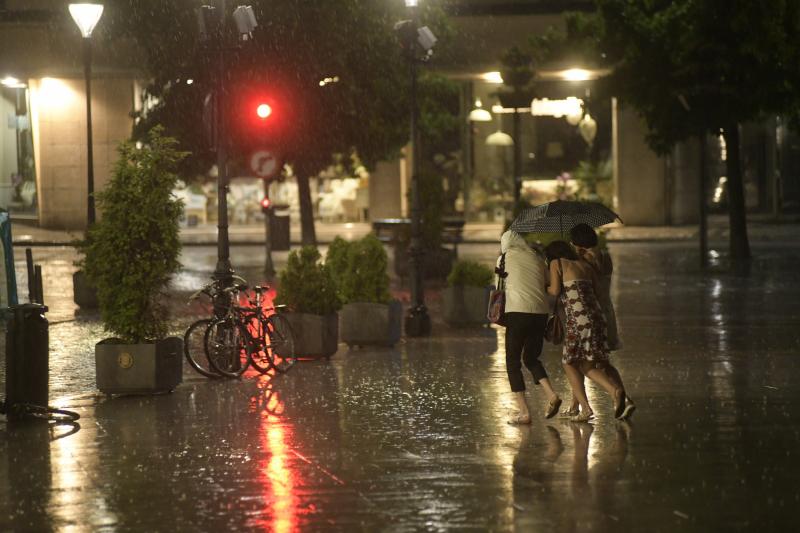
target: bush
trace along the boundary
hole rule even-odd
[[[180,267],[178,260],[180,249],[178,222],[183,210],[182,202],[171,195],[178,179],[175,169],[187,153],[176,151],[176,139],[162,136],[162,127],[156,127],[149,132],[145,146],[139,149],[131,142],[123,142],[118,149],[119,156],[106,189],[96,195],[98,208],[102,211],[102,219],[89,229],[86,240],[78,245],[85,258],[80,265],[97,290],[102,319],[106,330],[128,343],[140,343],[166,337],[168,314],[164,292],[172,276]]]
[[[492,283],[493,277],[493,270],[482,264],[473,261],[459,260],[453,266],[447,280],[449,286],[462,286],[487,287]]]
[[[348,256],[352,247],[353,243],[349,242],[338,236],[330,243],[325,260],[325,262],[341,290],[341,281],[346,273],[348,266]]]
[[[300,313],[306,313],[320,315],[325,315],[338,311],[341,307],[341,300],[338,293],[336,284],[329,268],[321,262],[321,257],[317,249],[312,246],[304,246],[302,249],[290,252],[287,266],[279,275],[278,295],[275,303],[286,305],[293,311]]]
[[[388,258],[383,245],[379,239],[373,234],[369,234],[360,240],[350,244],[348,248],[346,268],[339,279],[340,285],[340,292],[345,302],[388,303],[391,297],[388,289],[389,285],[389,277],[387,272]]]

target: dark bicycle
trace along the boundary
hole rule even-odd
[[[215,318],[203,318],[192,323],[187,329],[184,335],[184,354],[191,367],[204,376],[211,378],[224,377],[212,367],[206,354],[205,341],[205,334]],[[225,316],[236,297],[231,291],[224,291],[225,287],[217,280],[215,280],[193,294],[189,299],[189,303],[203,296],[208,297],[213,305],[215,316]],[[237,276],[233,276],[233,281],[237,283],[236,287],[246,287],[246,280]]]
[[[217,319],[212,319],[206,330],[204,342],[206,354],[211,366],[218,374],[228,377],[240,377],[250,365],[264,375],[274,368],[276,372],[283,373],[289,370],[296,361],[294,349],[295,345],[293,333],[289,321],[277,312],[283,307],[263,307],[263,294],[269,288],[257,286],[253,288],[253,294],[247,301],[247,305],[238,305],[238,292],[247,288],[242,286],[236,286],[223,290],[235,295],[225,315]]]

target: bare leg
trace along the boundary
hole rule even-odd
[[[573,398],[576,399],[582,408],[586,413],[593,413],[592,408],[590,407],[584,386],[583,374],[572,364],[563,364],[564,369],[572,390]]]
[[[577,395],[573,391],[571,403],[569,409],[571,411],[577,411],[579,407],[580,403]],[[581,373],[579,377],[580,381],[580,390],[582,395],[586,397],[585,384],[585,378]]]
[[[616,383],[619,388],[623,389],[625,395],[627,398],[627,391],[622,380],[621,376],[618,371],[613,365],[609,364],[606,368],[606,372],[608,376],[612,381]]]
[[[549,378],[543,378],[539,380],[539,385],[541,385],[547,395],[549,400],[552,401],[559,397],[554,390],[550,382]]]
[[[513,419],[509,422],[516,424],[529,424],[531,421],[530,411],[529,410],[524,391],[518,392],[513,392],[515,400],[519,413],[515,420]]]
[[[585,375],[604,389],[613,397],[618,389],[622,389],[622,385],[617,383],[609,377],[605,371],[597,368],[590,368],[585,371]]]
[[[618,418],[623,415],[626,406],[625,399],[625,393],[623,388],[621,382],[617,382],[609,376],[606,369],[590,368],[585,371],[586,376],[593,380],[606,390],[612,396],[614,403],[614,417]]]

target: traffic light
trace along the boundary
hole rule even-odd
[[[229,125],[227,133],[233,145],[239,147],[244,152],[262,148],[267,148],[277,151],[282,151],[286,145],[293,143],[297,134],[297,125],[301,120],[297,103],[298,95],[287,87],[276,82],[268,84],[264,83],[247,83],[241,82],[230,85],[230,106],[227,110]]]
[[[261,204],[263,212],[267,212],[272,207],[272,203],[269,197],[265,196],[261,201]]]
[[[269,104],[265,102],[260,102],[262,103],[257,104],[256,111],[256,115],[262,120],[267,120],[272,114],[272,108]]]

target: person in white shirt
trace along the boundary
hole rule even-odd
[[[505,254],[505,311],[502,324],[506,327],[506,364],[509,382],[520,413],[508,423],[515,424],[531,424],[530,412],[525,396],[525,385],[522,370],[523,362],[533,376],[535,384],[541,385],[548,397],[548,404],[543,415],[548,419],[557,414],[562,401],[554,391],[543,365],[539,359],[542,350],[544,333],[550,307],[546,289],[547,267],[543,256],[532,249],[521,235],[512,231],[506,231],[501,238],[501,254]],[[503,255],[497,260],[499,284],[499,270]]]

